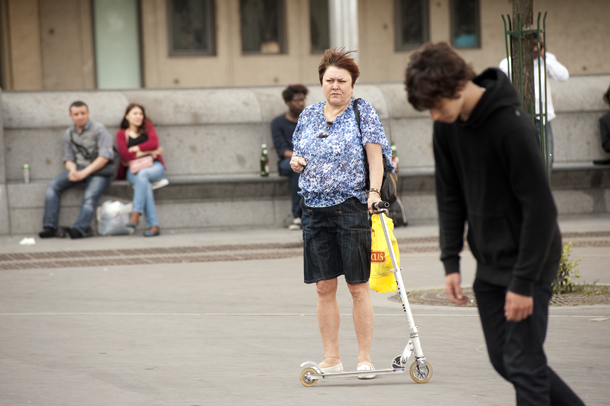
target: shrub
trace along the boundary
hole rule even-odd
[[[570,251],[573,243],[569,242],[563,244],[562,253],[557,276],[552,284],[553,294],[560,294],[572,292],[575,285],[577,284],[572,280],[580,277],[579,270],[575,269],[582,257],[576,260],[571,259],[571,253]]]

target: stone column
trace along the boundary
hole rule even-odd
[[[358,0],[329,0],[330,27],[330,39],[331,47],[345,47],[346,50],[358,50],[359,46],[358,35]],[[352,56],[358,62],[358,53]]]
[[[10,229],[8,207],[7,183],[6,178],[6,162],[5,155],[6,147],[4,138],[3,117],[3,110],[0,108],[0,235],[6,235],[10,234]],[[2,92],[0,88],[0,106],[2,105]]]

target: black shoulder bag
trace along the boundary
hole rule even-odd
[[[382,200],[391,203],[396,202],[396,198],[398,178],[396,173],[392,171],[392,167],[388,161],[386,156],[382,153],[384,171],[383,173],[382,184],[380,190],[380,196]],[[365,146],[363,146],[365,173],[365,188],[367,191],[370,187],[369,165]],[[355,118],[358,125],[358,129],[361,135],[362,133],[360,126],[360,116],[358,104],[359,99],[355,99],[353,102]]]
[[[113,159],[108,161],[103,167],[96,171],[91,174],[90,176],[116,177],[118,168],[119,158],[119,154],[117,148],[113,146],[114,155]],[[70,140],[71,142],[83,156],[86,159],[92,162],[98,157],[98,153],[92,153],[83,146],[77,143],[73,139],[73,135],[70,130]]]

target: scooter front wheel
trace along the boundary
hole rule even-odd
[[[418,383],[424,383],[428,382],[431,378],[433,373],[433,370],[430,363],[426,361],[426,365],[422,370],[419,366],[417,360],[410,366],[410,375],[413,380]]]
[[[304,369],[303,369],[300,375],[300,381],[304,386],[309,387],[313,386],[317,383],[318,379],[316,378],[311,377],[312,374],[316,374],[319,372],[312,368],[306,368]]]

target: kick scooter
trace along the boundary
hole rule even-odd
[[[407,367],[407,363],[412,353],[414,353],[415,360],[410,366],[409,371],[411,378],[418,383],[426,383],[431,379],[433,372],[431,365],[425,358],[420,343],[418,332],[418,327],[415,325],[408,301],[401,273],[397,263],[390,236],[385,220],[387,213],[387,208],[391,205],[387,202],[379,202],[373,205],[380,217],[385,239],[388,247],[393,269],[390,271],[394,273],[397,284],[398,292],[407,321],[410,337],[408,342],[401,355],[396,356],[392,361],[391,368],[359,371],[323,373],[318,364],[312,361],[306,361],[300,365],[303,369],[300,375],[300,381],[304,386],[309,387],[313,386],[321,379],[349,377],[363,375],[380,375],[387,374],[404,373]]]

